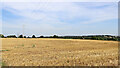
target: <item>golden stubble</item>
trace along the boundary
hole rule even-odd
[[[118,64],[118,42],[116,41],[109,41],[93,40],[89,40],[71,39],[59,39],[39,38],[29,39],[7,38],[3,38],[2,41],[2,59],[4,63],[8,66],[117,66]]]

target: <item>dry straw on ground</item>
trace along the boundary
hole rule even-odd
[[[9,39],[7,38],[5,39],[6,38],[2,39],[2,55],[3,61],[6,65],[11,66],[117,66],[118,64],[118,42],[114,41],[107,41],[89,40],[85,40],[73,39],[75,40],[69,39],[15,39],[11,38]]]

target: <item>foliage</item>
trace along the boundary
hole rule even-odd
[[[8,36],[6,37],[8,38],[17,38],[16,35],[10,35]]]
[[[26,36],[23,37],[26,38]]]
[[[33,47],[35,47],[34,43],[32,46]]]
[[[18,38],[23,38],[23,35],[19,35]]]
[[[58,35],[48,36],[44,37],[44,36],[37,37],[34,35],[31,37],[28,36],[28,37],[25,36],[23,37],[23,35],[19,35],[18,38],[59,38],[68,39],[85,39],[98,40],[109,40],[116,41],[120,41],[120,37],[118,36],[104,35],[91,35],[89,36],[90,35],[86,36],[56,36]],[[8,36],[6,37],[8,38],[17,38],[15,35],[10,35]],[[0,38],[5,38],[4,35],[0,34]]]
[[[44,38],[44,36],[40,36],[40,38]]]
[[[1,66],[6,66],[5,62],[2,62],[1,60],[0,65]]]
[[[2,50],[2,52],[6,51],[10,51],[8,50]]]
[[[20,45],[23,46],[24,46],[24,44]]]
[[[34,34],[32,37],[32,38],[36,38]]]
[[[26,38],[31,38],[29,36]]]
[[[53,38],[58,38],[58,36],[56,35],[54,35]]]
[[[4,35],[0,34],[0,38],[4,38]]]

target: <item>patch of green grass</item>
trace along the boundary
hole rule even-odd
[[[24,46],[24,44],[20,45],[23,46]]]
[[[15,46],[15,48],[24,47],[24,44],[20,45]]]
[[[33,44],[32,47],[32,48],[37,46]]]
[[[1,66],[5,66],[6,65],[5,62],[1,62],[0,65]]]
[[[5,51],[10,51],[8,50],[1,50],[2,52]]]

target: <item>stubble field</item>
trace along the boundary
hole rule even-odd
[[[118,42],[114,41],[104,41],[92,40],[88,40],[70,39],[41,39],[43,38],[37,39],[39,38],[31,39],[27,39],[9,38],[3,38],[2,41],[2,57],[3,63],[7,66],[117,66],[118,64]]]

